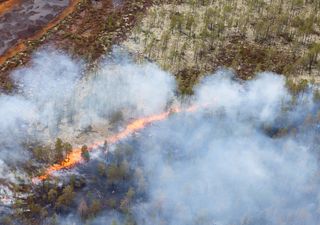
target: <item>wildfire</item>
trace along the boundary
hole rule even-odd
[[[91,151],[106,143],[113,144],[144,128],[154,122],[165,120],[172,113],[179,113],[183,111],[188,112],[194,112],[197,108],[196,106],[192,106],[186,109],[175,108],[166,112],[142,118],[135,120],[128,124],[124,130],[109,137],[107,137],[105,141],[96,142],[89,146],[88,145],[88,150]],[[83,161],[82,157],[82,153],[80,148],[74,148],[66,157],[61,163],[53,165],[46,169],[43,175],[37,177],[33,179],[34,184],[35,182],[45,180],[54,172],[74,167],[77,164]]]

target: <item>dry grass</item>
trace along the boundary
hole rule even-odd
[[[163,4],[151,7],[141,23],[133,31],[129,38],[123,45],[141,59],[146,57],[157,62],[160,66],[176,75],[183,92],[190,93],[191,87],[202,75],[212,72],[220,67],[230,67],[237,72],[238,76],[244,79],[251,79],[256,72],[268,70],[295,78],[300,77],[316,77],[320,75],[320,62],[313,64],[311,68],[307,67],[309,49],[312,44],[320,40],[320,13],[312,3],[292,6],[290,1],[280,4],[285,1],[252,1],[248,0],[234,1],[219,1],[169,1]],[[313,23],[311,28],[307,26],[311,19]]]

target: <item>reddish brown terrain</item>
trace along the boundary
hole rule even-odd
[[[45,4],[39,0],[30,0],[22,1],[8,0],[0,3],[0,89],[9,91],[13,86],[9,78],[9,73],[15,68],[28,62],[33,52],[41,46],[53,46],[56,48],[61,49],[76,57],[78,56],[89,62],[95,61],[110,48],[112,44],[118,43],[126,37],[127,33],[134,25],[138,18],[140,18],[146,8],[152,4],[153,0],[90,0],[55,0]]]
[[[21,0],[0,0],[0,15],[3,14],[8,11],[14,7],[19,3],[21,3]]]
[[[28,38],[33,36],[36,32],[42,28],[51,21],[69,5],[70,1],[68,0],[55,0],[51,1],[31,0],[26,0],[22,2],[18,2],[8,11],[1,15],[0,22],[0,41],[0,55],[2,55],[9,49],[13,46],[17,44],[19,40]]]

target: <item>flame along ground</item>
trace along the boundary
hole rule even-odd
[[[124,130],[111,136],[106,138],[106,140],[101,141],[91,144],[93,145],[88,146],[88,151],[92,151],[96,149],[100,146],[102,146],[106,143],[109,144],[113,144],[125,138],[138,131],[143,129],[147,126],[154,122],[161,121],[167,119],[170,115],[172,113],[188,112],[192,112],[197,110],[197,106],[192,106],[185,109],[178,107],[162,113],[138,119],[135,120],[128,124]],[[55,164],[46,169],[44,173],[40,176],[36,177],[32,179],[33,183],[37,183],[46,179],[55,172],[65,169],[68,169],[73,167],[77,164],[83,161],[81,152],[81,148],[75,148],[69,153],[61,163]]]

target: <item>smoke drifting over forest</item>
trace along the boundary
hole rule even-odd
[[[289,95],[284,87],[285,83],[283,77],[274,74],[266,73],[258,75],[257,79],[242,84],[232,80],[232,75],[225,71],[221,71],[203,80],[196,89],[195,104],[200,105],[207,105],[207,107],[192,114],[174,116],[159,125],[146,130],[145,134],[150,136],[142,139],[139,145],[150,185],[149,190],[150,200],[146,203],[137,206],[135,211],[140,219],[138,224],[161,224],[161,220],[168,224],[288,224],[316,224],[319,219],[319,197],[317,171],[317,156],[310,152],[318,152],[318,148],[315,143],[318,135],[317,126],[302,128],[295,133],[272,139],[266,132],[266,127],[279,128],[293,125],[298,126],[307,116],[295,109],[303,106],[305,114],[313,111],[313,103],[306,101],[303,105],[298,105],[291,111],[285,112],[284,107],[289,104]],[[285,118],[294,118],[286,122]]]
[[[169,224],[173,225],[206,224],[228,225],[233,224],[289,224],[293,225],[316,224],[319,219],[318,141],[319,129],[318,121],[308,122],[309,117],[316,118],[318,106],[313,100],[312,89],[295,97],[295,102],[285,86],[285,80],[282,76],[270,73],[259,74],[254,80],[239,82],[229,70],[221,70],[201,80],[194,90],[195,94],[187,100],[188,104],[199,106],[197,111],[170,115],[168,119],[146,128],[137,137],[129,139],[142,163],[146,184],[146,201],[137,202],[131,207],[138,224]],[[45,143],[59,137],[67,137],[70,141],[90,126],[105,135],[109,133],[110,119],[114,113],[121,112],[123,121],[165,111],[170,104],[179,104],[174,77],[154,65],[149,63],[138,65],[116,49],[112,58],[105,61],[95,73],[85,76],[83,62],[77,62],[58,52],[41,52],[35,55],[32,66],[13,72],[13,78],[18,86],[18,92],[13,95],[0,95],[0,142],[1,178],[7,178],[10,165],[14,162],[27,159],[25,145],[30,142],[40,142]],[[112,219],[121,219],[122,215],[104,212],[92,224],[111,224]],[[61,217],[61,223],[64,224],[78,216]],[[286,131],[283,135],[278,131],[282,129]]]
[[[85,77],[82,72],[84,68],[82,62],[77,62],[62,54],[51,50],[39,52],[35,55],[31,66],[14,72],[12,76],[18,87],[18,92],[14,95],[0,95],[0,128],[2,152],[1,150],[1,159],[13,158],[18,159],[26,159],[24,150],[22,146],[27,142],[34,141],[46,142],[54,139],[62,135],[74,137],[89,126],[105,126],[105,133],[108,128],[108,117],[117,111],[122,111],[124,119],[155,113],[164,110],[168,100],[174,95],[174,78],[151,64],[146,64],[142,66],[134,64],[128,59],[126,55],[115,50],[113,62],[107,60],[97,74],[92,74],[90,78]],[[6,176],[4,172],[1,176]]]

